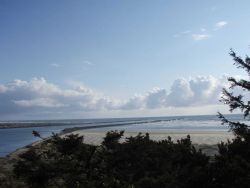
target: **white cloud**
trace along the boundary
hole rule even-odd
[[[61,107],[65,105],[61,104],[54,100],[49,98],[36,98],[38,99],[24,100],[14,100],[13,102],[18,105],[24,107],[49,107],[47,108]]]
[[[86,111],[106,109],[111,109],[116,106],[106,97],[96,93],[90,89],[82,85],[72,89],[63,89],[56,85],[49,82],[43,78],[34,78],[29,81],[16,80],[1,86],[0,99],[1,108],[0,111],[0,116],[5,115],[9,113],[38,113],[51,112],[52,114],[57,112],[59,106],[61,111],[65,114],[69,113],[73,113],[77,111]]]
[[[166,97],[166,101],[167,101],[166,105],[171,106],[186,106],[189,102],[190,104],[190,100],[194,95],[194,94],[190,87],[189,81],[183,78],[182,78],[175,80],[172,85],[170,92]]]
[[[165,89],[155,88],[152,91],[148,92],[148,93],[145,98],[145,103],[147,108],[152,108],[150,109],[158,108],[166,106],[166,97],[167,93]]]
[[[168,103],[166,104],[173,106],[194,106],[201,105],[214,104],[218,104],[218,101],[220,97],[222,88],[226,86],[226,77],[223,77],[219,79],[217,79],[211,76],[197,76],[197,77],[189,79],[190,80],[184,79],[178,79],[173,83],[170,94],[168,96]]]
[[[9,83],[0,86],[0,102],[1,106],[0,111],[0,117],[11,114],[13,115],[20,114],[48,114],[59,114],[71,117],[75,114],[89,113],[110,112],[116,113],[124,111],[129,112],[133,115],[135,110],[143,111],[147,110],[166,109],[171,108],[176,109],[185,107],[189,108],[210,105],[218,105],[221,94],[222,88],[227,86],[227,82],[226,75],[220,78],[216,78],[212,76],[198,76],[196,77],[187,79],[181,78],[175,80],[169,90],[162,88],[154,88],[150,91],[144,94],[134,96],[126,100],[114,99],[99,93],[79,83],[73,84],[73,88],[62,88],[54,84],[49,82],[43,78],[34,78],[28,81],[20,80],[15,80]]]
[[[118,110],[120,107],[120,109],[125,110],[140,109],[145,108],[145,96],[141,95],[136,95],[130,98],[129,99],[118,106]]]
[[[174,81],[169,92],[165,89],[156,88],[149,92],[144,95],[137,96],[132,98],[127,101],[127,103],[123,104],[123,107],[131,107],[128,109],[137,108],[139,109],[142,108],[152,109],[159,108],[178,107],[199,106],[215,104],[220,104],[219,100],[221,96],[221,92],[223,87],[227,87],[227,82],[226,75],[218,79],[212,76],[196,76],[198,77],[187,79],[181,78]]]
[[[216,30],[220,29],[224,27],[229,23],[225,21],[220,21],[216,23],[215,26],[215,30]]]
[[[211,36],[207,34],[192,34],[192,38],[197,41],[204,40],[210,38]]]

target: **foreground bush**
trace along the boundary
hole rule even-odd
[[[139,134],[135,137],[126,138],[126,142],[120,143],[120,139],[123,135],[123,132],[112,131],[107,133],[101,146],[88,145],[83,143],[83,138],[76,135],[70,135],[62,138],[57,135],[53,135],[51,139],[44,142],[41,147],[33,148],[20,156],[20,160],[15,166],[14,171],[17,176],[22,179],[31,187],[102,187],[194,187],[198,187],[202,182],[206,181],[206,168],[209,158],[192,146],[189,136],[175,143],[170,138],[162,141],[154,141],[150,139],[148,134],[145,135]]]

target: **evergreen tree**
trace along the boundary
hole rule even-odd
[[[219,154],[215,158],[215,162],[211,166],[210,170],[212,186],[210,187],[230,188],[237,187],[246,188],[250,188],[250,128],[247,124],[240,121],[234,121],[228,119],[219,112],[219,118],[221,118],[223,124],[227,124],[232,132],[234,133],[235,137],[232,141],[228,141],[227,143],[223,143],[218,144],[219,150]],[[229,89],[223,89],[223,95],[221,101],[225,104],[229,106],[230,113],[238,109],[243,113],[242,118],[246,123],[249,119],[250,105],[249,97],[250,87],[250,81],[243,79],[237,79],[229,76],[228,80],[230,83]],[[243,60],[239,55],[238,57],[232,49],[229,54],[233,57],[234,63],[237,67],[242,69],[246,71],[249,77],[250,75],[250,59],[248,56]],[[242,92],[237,95],[235,91],[236,87],[240,88]]]
[[[231,112],[236,111],[234,110],[240,109],[243,113],[244,120],[245,119],[249,119],[250,105],[250,101],[247,101],[247,96],[243,96],[242,94],[236,95],[231,91],[230,90],[232,90],[236,87],[241,87],[243,92],[244,91],[250,92],[250,81],[242,79],[238,80],[236,78],[230,77],[228,79],[229,83],[230,81],[230,86],[229,90],[224,88],[223,91],[223,96],[221,100],[225,104],[229,105],[230,111]],[[250,126],[244,123],[231,121],[226,118],[220,113],[219,114],[219,118],[221,118],[223,124],[228,124],[230,128],[230,129],[235,135],[237,137],[248,140],[250,136]],[[238,57],[232,49],[229,54],[233,57],[234,63],[238,68],[242,68],[243,69],[247,72],[248,76],[250,76],[250,59],[247,55],[244,61],[239,55]]]

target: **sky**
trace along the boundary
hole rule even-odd
[[[73,1],[63,0],[21,0],[0,0],[0,120],[15,119],[56,119],[79,118],[130,117],[214,114],[218,111],[227,112],[227,108],[218,101],[221,96],[221,89],[227,86],[227,76],[235,76],[239,78],[246,76],[243,72],[235,67],[231,58],[228,54],[231,47],[242,57],[249,53],[250,35],[249,19],[250,15],[249,8],[250,2],[246,0],[192,0],[188,1],[180,0],[77,0]]]

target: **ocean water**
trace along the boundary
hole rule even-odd
[[[98,131],[119,130],[124,130],[128,132],[157,132],[180,131],[220,131],[225,131],[229,128],[225,125],[221,125],[221,122],[216,115],[210,115],[208,116],[187,116],[165,117],[156,117],[134,118],[124,118],[102,119],[93,119],[71,120],[59,120],[37,121],[26,121],[26,123],[50,123],[52,126],[42,127],[16,128],[0,129],[0,156],[5,156],[19,148],[32,143],[33,142],[39,140],[32,135],[32,131],[35,130],[39,132],[43,137],[47,137],[51,135],[52,132],[56,133],[60,133],[63,129],[67,128],[80,127],[86,127],[90,128],[96,126],[90,130],[93,131]],[[241,120],[243,116],[237,115],[229,115],[228,118],[235,121]],[[17,123],[24,123],[24,121],[18,121]],[[95,127],[100,125],[100,128]]]

